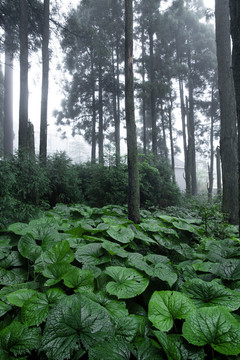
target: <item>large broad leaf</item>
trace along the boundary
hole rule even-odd
[[[89,350],[89,360],[129,360],[131,355],[128,344],[124,341],[118,340],[119,341],[105,342],[99,343],[97,344]]]
[[[169,285],[171,288],[175,282],[176,282],[178,277],[177,276],[176,272],[175,272],[170,264],[159,263],[155,265],[154,270],[152,276],[156,277],[162,280],[162,281],[166,281]]]
[[[19,222],[17,223],[16,223],[9,225],[8,230],[9,231],[15,233],[17,235],[25,235],[27,233],[28,225],[29,224]]]
[[[191,311],[195,308],[194,303],[187,296],[176,291],[155,291],[150,299],[149,304],[148,315],[149,319],[157,329],[164,331],[169,331],[173,326],[175,319],[184,319],[188,314]]]
[[[4,238],[1,237],[0,240],[0,260],[4,258],[9,255],[10,251],[12,247],[10,244],[10,239]]]
[[[112,238],[117,241],[121,243],[127,243],[131,242],[134,238],[134,234],[133,230],[125,226],[121,225],[111,225],[109,229],[107,230],[107,234]]]
[[[62,280],[65,274],[72,270],[73,266],[70,264],[64,262],[60,263],[56,263],[48,265],[44,271],[42,273],[45,277],[49,278],[45,283],[46,286],[52,286],[56,284]]]
[[[178,347],[177,346],[177,337],[175,334],[173,337],[161,331],[153,331],[153,332],[157,338],[167,356],[168,359],[171,360],[182,360],[181,354]]]
[[[41,272],[46,269],[47,266],[51,264],[60,263],[64,262],[65,263],[71,263],[74,259],[74,254],[70,247],[70,246],[67,240],[63,240],[53,247],[47,251],[43,253],[36,259],[35,264],[35,271],[40,272]]]
[[[201,307],[221,305],[226,307],[231,310],[237,310],[240,306],[240,293],[236,292],[225,287],[219,284],[215,281],[207,282],[200,279],[193,279],[188,281],[183,285],[183,289],[184,293],[190,297],[194,302],[197,307]]]
[[[229,280],[234,280],[232,281],[240,280],[240,260],[238,259],[227,259],[223,261],[225,262],[218,263],[213,265],[211,269],[211,272],[215,274],[224,279]]]
[[[11,305],[7,304],[4,302],[0,301],[0,317],[7,313],[12,308]]]
[[[78,349],[82,343],[85,348],[89,348],[98,342],[103,341],[112,336],[114,332],[113,327],[108,312],[100,305],[81,294],[76,294],[74,295],[63,298],[62,301],[55,305],[48,317],[43,336],[42,343],[42,350],[45,351],[49,360],[61,360],[70,359],[74,351]]]
[[[39,325],[44,321],[45,321],[53,304],[60,300],[65,296],[66,296],[62,290],[57,288],[50,289],[45,293],[38,293],[33,296],[27,301],[24,304],[21,311],[21,318],[22,322],[28,326]]]
[[[0,285],[8,285],[10,286],[14,284],[19,284],[25,282],[27,279],[27,272],[23,269],[19,268],[15,268],[11,270],[8,270],[0,268]]]
[[[125,299],[134,297],[142,293],[147,287],[150,281],[146,278],[136,270],[131,268],[125,268],[118,266],[107,267],[105,271],[108,275],[114,279],[114,282],[112,281],[107,284],[106,289],[109,294],[117,296],[120,299]]]
[[[138,323],[134,316],[128,315],[130,316],[121,317],[117,319],[115,319],[115,325],[116,337],[119,339],[125,340],[126,341],[131,342],[136,335],[138,330]]]
[[[101,244],[97,243],[89,243],[91,244],[84,245],[78,248],[78,249],[75,254],[75,258],[80,262],[84,264],[91,265],[99,265],[109,261],[110,260],[110,256],[105,255]]]
[[[169,334],[169,335],[163,332],[159,331],[153,331],[153,332],[157,338],[167,356],[168,360],[190,360],[188,359],[195,360],[204,360],[206,356],[206,355],[203,348],[200,348],[192,345],[187,342],[182,336],[174,334]]]
[[[20,307],[22,307],[26,301],[36,294],[36,290],[28,289],[19,289],[7,295],[6,297],[9,303],[10,303],[13,305]]]
[[[33,350],[38,348],[39,346],[41,336],[41,332],[40,328],[29,328],[17,321],[13,321],[10,325],[4,328],[0,333],[0,343],[2,349],[11,353],[15,355],[15,356],[22,355],[29,353]]]
[[[127,262],[128,265],[137,269],[138,270],[143,271],[150,276],[152,276],[154,271],[154,267],[149,265],[145,260],[145,258],[142,254],[138,253],[128,253],[128,257]]]
[[[104,248],[110,255],[114,256],[114,255],[118,256],[122,258],[126,258],[127,257],[129,253],[125,250],[123,249],[121,245],[107,240],[101,239],[102,243],[102,248]]]
[[[67,287],[76,289],[84,291],[85,290],[89,291],[93,291],[94,287],[94,274],[92,271],[88,270],[83,270],[76,267],[72,267],[72,269],[63,276],[64,283]]]
[[[148,359],[155,360],[164,360],[166,359],[159,348],[158,344],[154,344],[156,343],[151,339],[147,337],[142,337],[144,338],[138,338],[138,341],[134,343],[134,347],[133,352],[134,356],[139,360],[150,360]]]
[[[11,251],[6,257],[1,260],[0,261],[0,267],[7,269],[15,267],[20,267],[25,265],[25,261],[18,251]]]
[[[203,346],[207,344],[211,345],[217,352],[227,355],[238,355],[240,352],[240,324],[230,313],[225,307],[215,306],[217,307],[201,308],[192,312],[187,318],[183,326],[183,335],[187,341],[194,345]]]
[[[36,241],[33,236],[34,235],[28,234],[24,234],[20,239],[18,243],[18,249],[21,255],[26,258],[34,262],[42,253],[42,248],[38,245],[37,245]]]

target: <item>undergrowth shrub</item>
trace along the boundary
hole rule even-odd
[[[81,179],[82,186],[82,190],[84,195],[85,203],[91,206],[97,206],[101,207],[108,204],[115,204],[122,205],[127,203],[127,192],[128,182],[127,165],[122,164],[118,167],[114,166],[92,165],[88,163],[87,164],[79,165],[78,170],[79,176]]]
[[[73,164],[72,163],[71,159],[67,156],[65,152],[58,152],[53,155],[48,157],[47,162],[46,171],[47,177],[50,183],[47,197],[49,202],[52,207],[56,205],[56,203],[75,203],[79,202],[80,203],[84,201],[81,188],[82,183],[78,173],[78,166]]]

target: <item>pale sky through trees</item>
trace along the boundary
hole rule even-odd
[[[58,42],[54,41],[54,38],[52,34],[50,45],[53,54],[51,58],[49,79],[48,122],[49,125],[48,130],[50,144],[49,147],[59,146],[59,150],[67,150],[65,146],[68,146],[68,140],[64,142],[60,137],[60,133],[57,132],[57,128],[55,124],[55,119],[53,116],[53,110],[61,108],[61,101],[63,97],[62,92],[61,76],[60,72],[54,70],[58,65],[61,52]],[[41,90],[41,50],[36,54],[32,54],[29,58],[31,68],[29,74],[29,119],[34,125],[35,133],[35,146],[38,153],[39,142],[40,122]],[[15,72],[14,89],[15,93],[14,96],[14,147],[17,148],[18,132],[19,99],[19,68],[18,61],[15,61],[14,68]],[[79,4],[79,0],[61,0],[60,3],[66,11],[73,6],[77,6]],[[215,0],[203,0],[205,6],[214,9]],[[85,151],[88,152],[90,158],[90,147],[86,143]],[[87,158],[83,158],[82,161],[88,160]],[[51,133],[54,138],[50,139]],[[69,128],[69,135],[71,134],[71,130]],[[69,139],[70,142],[73,139]]]

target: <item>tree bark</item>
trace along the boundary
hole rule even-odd
[[[214,122],[213,105],[214,97],[213,99],[214,93],[214,89],[212,86],[211,99],[211,120],[210,139],[210,162],[208,170],[209,175],[208,194],[208,199],[210,202],[212,198],[213,186],[213,176],[214,158],[214,146],[213,142]]]
[[[92,94],[92,122],[91,141],[91,164],[95,164],[96,162],[96,107],[95,88],[95,75],[93,61],[93,55],[91,50],[91,76]]]
[[[230,0],[229,5],[230,3],[230,12],[231,20],[230,27],[233,47],[232,52],[232,60],[233,76],[235,89],[236,105],[237,118],[238,132],[238,196],[239,206],[238,221],[240,225],[240,4],[239,0],[237,1]]]
[[[49,5],[49,0],[44,0],[44,16],[43,23],[42,46],[42,88],[41,111],[40,135],[40,159],[43,164],[46,164],[47,156],[47,121],[48,99],[48,92],[49,70]]]
[[[4,88],[4,111],[3,130],[4,156],[5,158],[13,154],[13,54],[7,49],[5,49],[5,65]],[[10,35],[5,31],[6,42],[8,41],[7,38]]]
[[[230,32],[229,7],[229,0],[215,0],[216,35],[217,53],[218,67],[218,81],[220,102],[221,120],[220,147],[222,166],[223,195],[222,206],[223,211],[228,217],[229,222],[232,224],[238,224],[238,175],[237,168],[238,164],[237,157],[237,153],[236,106],[233,78],[232,74]]]
[[[125,0],[125,108],[126,116],[127,136],[128,158],[128,218],[136,223],[140,223],[140,196],[139,185],[138,162],[136,130],[134,107],[134,92],[133,69],[133,0]]]
[[[104,164],[103,144],[103,93],[102,74],[102,66],[103,65],[99,64],[99,132],[98,136],[99,148],[99,164]]]
[[[28,144],[28,7],[27,0],[20,0],[20,93],[19,116],[19,142],[18,147],[20,152],[27,152]]]

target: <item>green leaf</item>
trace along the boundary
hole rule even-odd
[[[23,257],[28,259],[34,262],[42,253],[42,248],[38,245],[37,245],[36,241],[33,236],[34,235],[28,234],[22,236],[21,237],[18,243],[18,249],[20,253]]]
[[[26,229],[28,228],[28,224],[19,222],[17,223],[16,223],[9,225],[8,230],[9,231],[15,233],[17,235],[25,235],[26,233]]]
[[[25,259],[23,259],[23,258],[18,251],[11,251],[6,257],[1,260],[0,261],[0,267],[5,268],[3,269],[8,269],[14,267],[19,267],[24,266]]]
[[[136,268],[138,270],[143,271],[150,276],[152,276],[154,271],[154,268],[148,264],[147,263],[145,260],[145,257],[139,253],[128,253],[128,257],[127,264],[132,267]]]
[[[74,259],[74,254],[70,247],[70,246],[67,240],[63,240],[54,246],[50,249],[43,253],[36,259],[35,264],[35,271],[40,272],[41,272],[46,269],[47,266],[52,264],[65,262],[63,263],[71,263]]]
[[[136,335],[137,333],[138,328],[138,324],[134,316],[128,315],[130,316],[120,317],[117,319],[115,319],[115,326],[116,336],[121,339],[126,341],[131,342]]]
[[[177,339],[176,335],[174,336],[168,335],[165,333],[161,331],[153,331],[153,332],[157,338],[167,356],[168,360],[182,360],[181,354],[177,346],[176,345]]]
[[[63,262],[61,263],[56,263],[48,265],[47,268],[41,273],[46,277],[50,279],[45,282],[46,287],[47,286],[52,286],[56,284],[61,281],[66,273],[72,270],[73,266],[70,264]]]
[[[102,248],[102,244],[96,243],[89,243],[91,244],[84,245],[78,248],[78,249],[75,254],[75,258],[80,262],[84,264],[93,265],[99,265],[109,261],[110,257],[105,255]]]
[[[187,318],[183,326],[183,335],[187,341],[194,345],[203,346],[207,344],[211,345],[212,348],[222,354],[227,355],[238,355],[240,352],[240,324],[230,313],[226,308],[218,306],[214,307],[202,308],[192,312]]]
[[[170,264],[159,263],[155,265],[154,270],[152,276],[156,277],[162,280],[162,281],[166,281],[169,285],[171,288],[175,282],[176,282],[178,277],[177,276],[176,272],[175,272]]]
[[[26,301],[36,294],[36,290],[28,289],[19,289],[7,295],[6,297],[8,301],[9,302],[13,305],[20,307],[22,307]]]
[[[122,225],[111,225],[109,229],[107,230],[107,234],[112,238],[117,241],[121,243],[126,243],[124,244],[131,242],[134,238],[134,234],[133,230]]]
[[[166,358],[160,352],[159,348],[154,344],[153,340],[146,337],[142,338],[140,338],[138,342],[135,344],[134,344],[136,348],[136,352],[135,357],[139,360],[150,360],[148,359],[155,360],[163,360]]]
[[[12,247],[10,244],[10,239],[2,238],[0,238],[0,260],[4,258],[9,255],[10,251]]]
[[[79,348],[80,340],[83,345],[86,348],[92,347],[97,342],[104,341],[112,336],[114,330],[108,313],[103,307],[81,294],[76,294],[71,296],[67,296],[54,306],[48,317],[42,340],[42,350],[45,351],[49,360],[61,360],[70,359],[73,352],[74,351]]]
[[[113,256],[115,255],[120,257],[125,258],[127,257],[129,253],[122,248],[121,245],[107,240],[101,240],[102,242],[102,248],[104,248],[109,254]]]
[[[38,293],[33,296],[27,301],[24,304],[21,311],[21,318],[22,322],[28,326],[34,326],[34,325],[38,326],[45,321],[53,304],[62,299],[65,295],[61,289],[54,288],[49,290],[45,293]]]
[[[151,297],[149,302],[148,315],[149,319],[157,329],[164,331],[169,331],[173,326],[175,319],[183,319],[187,316],[189,312],[193,310],[195,307],[191,299],[190,300],[187,296],[176,291],[155,291]]]
[[[129,348],[129,347],[126,342],[119,340],[118,341],[106,342],[99,343],[93,347],[89,350],[89,360],[129,360],[131,355]]]
[[[186,231],[196,234],[197,232],[197,227],[195,227],[187,223],[186,221],[178,219],[177,221],[173,221],[172,223],[174,227],[180,230]]]
[[[113,278],[115,282],[109,282],[106,287],[106,289],[109,294],[117,296],[120,299],[125,299],[134,297],[142,293],[147,287],[150,281],[137,271],[137,270],[129,268],[125,268],[118,266],[113,266],[111,267],[107,267],[105,271],[109,276]]]
[[[161,226],[160,226],[158,221],[154,219],[147,219],[139,225],[144,231],[149,232],[159,232],[161,230]]]
[[[40,328],[29,328],[17,321],[13,321],[10,325],[1,330],[0,334],[0,338],[1,348],[6,351],[12,352],[15,356],[22,355],[29,353],[33,350],[38,348],[40,342],[41,336],[41,332]]]
[[[237,310],[240,306],[240,293],[236,292],[225,287],[219,284],[215,281],[207,282],[200,279],[193,279],[188,281],[183,285],[183,289],[184,293],[192,299],[197,307],[201,307],[221,305],[226,307],[231,310]]]
[[[25,270],[20,268],[16,268],[11,270],[8,270],[0,268],[0,285],[6,285],[19,284],[24,282],[27,278],[27,274]]]
[[[234,280],[232,281],[240,280],[240,260],[238,259],[227,259],[223,262],[218,264],[214,264],[211,269],[211,272],[224,279],[229,280]]]
[[[63,276],[64,283],[67,287],[72,288],[89,291],[93,291],[94,287],[94,275],[92,271],[88,270],[83,270],[76,267],[73,267],[72,269]]]
[[[7,304],[4,302],[0,301],[0,317],[7,313],[12,308],[11,305]]]

